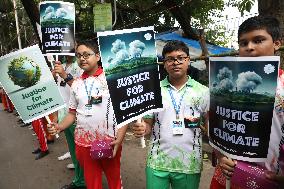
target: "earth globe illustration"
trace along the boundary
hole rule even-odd
[[[8,74],[10,78],[14,83],[16,85],[21,86],[19,87],[24,87],[26,88],[34,85],[40,80],[41,72],[40,68],[33,60],[28,58],[24,56],[18,58],[16,58],[11,61],[9,66],[8,69]]]

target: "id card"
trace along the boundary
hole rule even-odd
[[[178,120],[174,120],[172,123],[172,127],[173,135],[183,135],[184,123],[182,119],[176,119]]]
[[[88,116],[92,116],[93,115],[93,111],[92,104],[86,104],[85,107],[85,115]]]

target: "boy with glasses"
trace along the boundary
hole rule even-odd
[[[76,54],[79,67],[84,70],[83,74],[73,82],[71,89],[69,107],[69,112],[60,123],[52,123],[49,127],[49,132],[54,135],[57,133],[66,129],[76,121],[76,127],[74,133],[76,156],[84,172],[85,184],[88,189],[102,189],[102,172],[104,172],[108,182],[109,189],[122,189],[122,184],[120,168],[120,163],[122,148],[122,142],[126,132],[127,126],[117,128],[111,101],[104,72],[102,68],[99,64],[100,58],[98,47],[95,41],[84,41],[78,42],[76,49]],[[97,141],[109,141],[113,148],[113,154],[111,158],[96,159],[91,156],[91,148],[95,143]],[[71,184],[69,188],[79,188]]]
[[[198,189],[200,180],[202,165],[202,132],[206,128],[209,97],[209,91],[207,87],[197,82],[187,75],[187,71],[190,59],[188,46],[180,41],[170,41],[164,46],[162,54],[164,58],[164,66],[168,75],[161,83],[161,89],[163,104],[163,111],[149,115],[144,117],[142,123],[136,123],[132,124],[134,134],[137,138],[151,133],[151,140],[147,160],[146,175],[147,189],[167,189],[171,187],[173,189]]]

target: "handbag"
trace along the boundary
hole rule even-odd
[[[267,189],[278,188],[278,184],[274,181],[270,180],[266,178],[265,173],[267,171],[266,168],[252,163],[242,161],[238,161],[238,162],[235,168],[234,173],[231,179],[232,184],[233,183],[234,187],[235,185],[243,189],[250,189],[254,188],[261,189]]]
[[[112,158],[113,156],[113,148],[111,144],[109,144],[113,141],[109,139],[98,139],[94,140],[91,146],[90,153],[91,158],[95,160],[99,159]],[[108,121],[109,115],[108,117],[109,112],[110,102],[110,97],[108,100],[106,116],[107,126],[107,130],[108,128]],[[116,122],[114,117],[113,118],[114,125],[113,126],[114,135],[115,137],[115,128]]]
[[[110,145],[111,141],[112,140],[95,140],[92,144],[90,151],[90,154],[91,158],[96,160],[97,159],[112,158],[113,154],[113,147]]]

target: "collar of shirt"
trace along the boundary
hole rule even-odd
[[[95,73],[91,76],[96,77],[103,73],[103,71],[102,67],[99,66]],[[83,80],[89,77],[91,77],[84,71],[82,75],[81,76],[81,77]]]
[[[161,81],[161,87],[168,87],[169,86],[175,89],[175,87],[170,84],[168,79],[168,75],[164,80]],[[188,80],[187,81],[183,86],[183,87],[180,88],[179,91],[183,89],[185,85],[186,86],[191,87],[193,86],[193,83],[191,82],[193,82],[190,76],[188,76]]]

